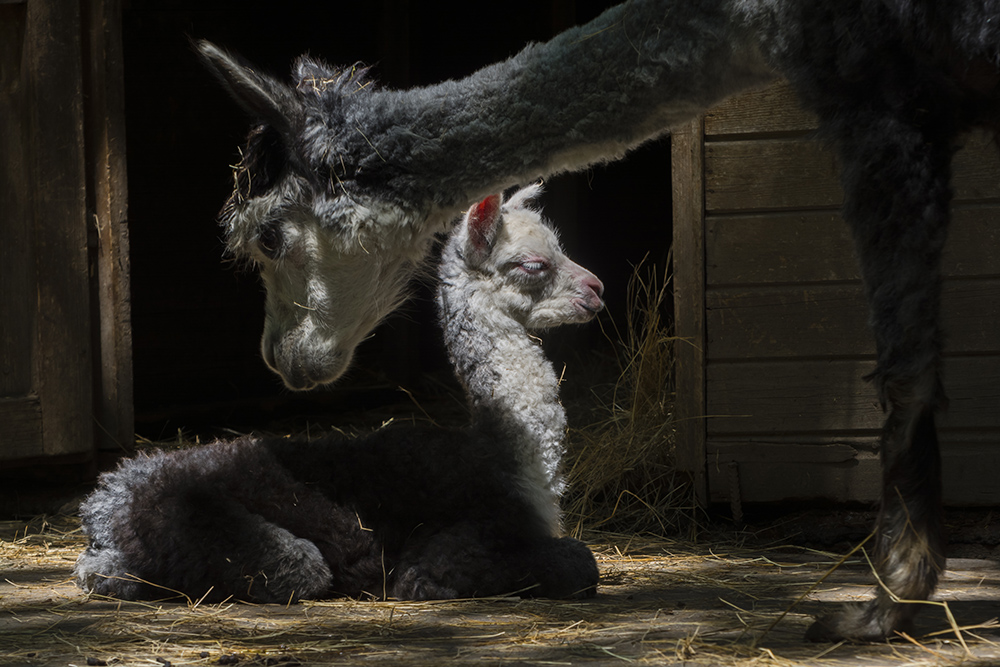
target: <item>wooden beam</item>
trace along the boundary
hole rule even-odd
[[[838,209],[844,200],[835,153],[819,142],[808,138],[775,138],[748,140],[741,137],[737,140],[713,141],[706,143],[704,156],[705,176],[705,209],[711,212],[739,211],[744,212],[819,208]],[[990,135],[977,131],[962,137],[963,147],[955,155],[953,162],[953,179],[955,202],[991,201],[1000,198],[1000,160]]]
[[[717,435],[757,434],[766,436],[812,433],[848,434],[861,432],[877,433],[884,421],[884,414],[878,402],[874,387],[863,378],[875,368],[875,359],[833,359],[758,361],[734,363],[713,363],[708,366],[708,434],[713,437]],[[945,390],[950,400],[948,409],[938,420],[939,431],[946,432],[949,428],[998,432],[996,407],[1000,401],[1000,356],[975,356],[944,357]]]
[[[34,254],[29,250],[32,246],[32,213],[31,176],[28,167],[28,148],[30,133],[28,126],[28,111],[23,70],[15,65],[22,59],[26,14],[26,5],[0,4],[0,64],[0,115],[3,125],[0,135],[0,219],[3,237],[0,247],[0,356],[0,396],[7,397],[31,394],[33,387],[31,352],[35,335],[35,306],[36,296]],[[4,440],[0,437],[0,447],[5,450]]]
[[[705,371],[705,309],[703,123],[701,118],[678,129],[673,132],[671,164],[673,193],[673,265],[675,320],[675,331],[678,338],[675,364],[676,464],[679,470],[691,475],[696,501],[703,506],[707,505],[709,494],[706,470]]]
[[[83,43],[86,60],[83,71],[87,185],[89,222],[92,226],[90,254],[93,303],[94,387],[95,440],[99,449],[121,452],[130,450],[134,440],[134,428],[129,246],[127,222],[127,186],[125,140],[124,83],[120,0],[83,0]]]
[[[28,396],[15,398],[0,398],[0,461],[7,461],[37,456],[42,448],[42,418],[40,401],[35,397]]]
[[[35,391],[40,401],[45,456],[93,452],[90,319],[84,165],[83,102],[79,6],[57,0],[34,0],[28,4],[21,78],[26,81],[29,113],[28,128],[33,207],[33,243],[37,281],[37,345],[33,351],[35,359]]]

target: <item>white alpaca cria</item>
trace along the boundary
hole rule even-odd
[[[518,488],[556,533],[558,525],[558,499],[566,486],[559,472],[567,419],[558,398],[558,377],[537,341],[524,332],[590,319],[604,288],[594,275],[562,254],[556,235],[527,203],[539,193],[540,185],[521,190],[501,206],[499,196],[492,196],[472,208],[441,254],[438,302],[449,357],[471,400],[476,430],[501,429],[517,460],[520,473]],[[502,214],[503,225],[494,224],[496,217]]]
[[[593,555],[582,542],[558,535],[559,497],[564,485],[559,472],[565,424],[555,373],[529,330],[589,320],[602,308],[600,280],[564,256],[554,234],[527,202],[539,189],[534,185],[505,202],[493,195],[471,209],[443,249],[439,303],[448,351],[472,401],[473,425],[463,431],[420,427],[386,428],[356,440],[332,435],[316,441],[251,436],[192,449],[138,456],[101,476],[98,487],[80,510],[90,544],[76,562],[77,583],[88,592],[130,599],[168,597],[177,593],[213,601],[230,597],[265,603],[339,595],[420,599],[511,594],[551,597],[590,597],[596,592],[598,573]]]

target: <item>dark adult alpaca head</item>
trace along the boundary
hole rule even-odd
[[[678,7],[667,22],[660,4],[641,2],[611,9],[590,24],[564,32],[546,44],[530,46],[509,60],[486,68],[465,79],[407,91],[377,90],[362,67],[332,68],[304,56],[295,63],[291,85],[266,76],[209,43],[197,45],[203,59],[241,105],[261,123],[252,131],[236,174],[236,188],[222,213],[231,252],[257,262],[267,291],[263,357],[291,389],[306,389],[335,380],[349,364],[354,349],[399,302],[408,279],[427,252],[431,238],[474,201],[513,185],[622,156],[629,149],[659,134],[733,91],[768,80],[772,75],[735,32],[720,7]],[[677,22],[678,12],[703,16]]]
[[[231,253],[255,262],[266,288],[266,315],[261,347],[264,360],[293,389],[307,389],[336,379],[349,365],[355,348],[380,320],[398,305],[405,285],[423,257],[430,239],[451,213],[437,214],[435,224],[412,224],[433,216],[430,205],[417,210],[412,199],[393,197],[391,188],[380,188],[391,196],[372,196],[375,185],[365,172],[380,155],[365,137],[367,104],[369,81],[363,68],[331,69],[304,57],[296,62],[294,87],[255,72],[206,42],[199,50],[243,107],[262,122],[252,130],[234,174],[235,187],[221,214]]]

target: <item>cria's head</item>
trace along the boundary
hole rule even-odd
[[[510,317],[529,330],[590,321],[603,307],[603,285],[595,275],[569,258],[562,249],[555,232],[531,202],[541,193],[541,185],[533,185],[518,191],[505,202],[500,195],[490,196],[470,208],[443,251],[440,272],[444,290],[452,294],[441,299],[441,308],[460,306],[446,301],[471,300],[480,311],[490,311]]]

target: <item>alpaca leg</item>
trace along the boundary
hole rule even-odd
[[[117,572],[92,572],[92,580],[104,580],[91,588],[96,592],[123,597],[154,595],[162,598],[178,591],[194,599],[204,596],[210,601],[234,597],[248,601],[286,603],[297,598],[320,596],[329,590],[331,573],[316,545],[250,511],[234,499],[201,492],[189,492],[156,499],[155,509],[131,512],[129,533],[118,540],[119,561],[115,565]],[[151,583],[139,590],[128,583],[138,578]]]
[[[523,558],[527,569],[537,585],[525,592],[527,596],[561,599],[575,599],[590,598],[596,595],[599,576],[598,568],[592,552],[583,542],[568,537],[548,539],[523,551]]]
[[[939,326],[940,261],[949,215],[950,136],[946,135],[947,119],[929,119],[921,128],[890,115],[852,116],[852,126],[839,133],[844,164],[845,215],[854,233],[871,311],[871,324],[877,341],[878,363],[872,377],[888,415],[881,438],[883,485],[875,538],[874,560],[879,581],[873,600],[818,620],[806,634],[812,640],[878,640],[909,628],[921,605],[907,600],[925,601],[933,591],[945,564],[940,462],[934,414],[946,402],[940,379],[941,337]]]
[[[127,563],[127,559],[121,550],[111,547],[100,547],[91,545],[86,548],[77,559],[74,569],[74,575],[80,588],[89,594],[113,597],[127,600],[148,599],[157,596],[154,588],[148,586],[130,574],[131,570]]]
[[[222,588],[218,595],[214,593],[209,598],[233,596],[245,600],[263,603],[285,603],[302,598],[322,597],[330,588],[331,572],[320,551],[312,541],[298,537],[285,528],[250,511],[232,499],[200,497],[198,514],[178,533],[192,550],[191,555],[204,559],[203,565],[192,561],[185,575],[185,590],[202,591],[213,585]]]
[[[245,588],[245,598],[260,602],[286,603],[304,598],[321,598],[330,590],[332,574],[320,551],[314,543],[306,539],[297,537],[288,531],[257,516],[252,516],[247,523],[255,526],[256,558],[248,558],[240,568]],[[237,589],[237,596],[243,598],[244,594]],[[245,543],[241,552],[250,555],[243,549],[250,545]]]
[[[592,597],[596,592],[598,570],[592,553],[583,543],[571,538],[544,538],[534,541],[497,540],[481,527],[467,523],[455,526],[422,542],[403,555],[394,575],[389,595],[401,599],[434,599],[476,597],[517,594],[526,597],[575,598]]]

